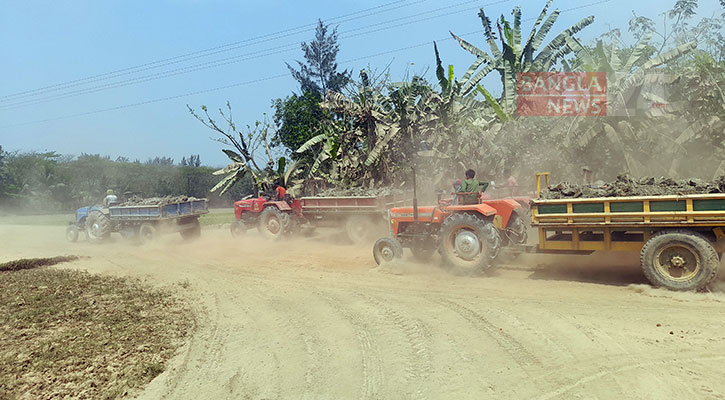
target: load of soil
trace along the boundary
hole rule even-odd
[[[405,194],[407,192],[397,188],[388,187],[372,188],[356,187],[342,188],[337,187],[335,188],[329,188],[316,193],[314,196],[319,197],[340,197],[344,196],[367,197],[380,197],[385,196]]]
[[[713,181],[707,181],[696,179],[675,180],[670,178],[663,178],[645,177],[635,180],[626,175],[619,175],[615,181],[589,186],[564,182],[550,186],[541,192],[541,198],[546,199],[617,197],[675,195],[725,193],[725,176],[719,177]]]
[[[191,196],[182,196],[170,196],[160,197],[142,198],[138,196],[133,196],[126,201],[120,204],[120,206],[128,206],[151,205],[159,205],[161,206],[171,204],[201,200]]]

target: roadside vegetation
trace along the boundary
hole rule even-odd
[[[53,259],[33,259],[10,262],[0,266],[0,332],[0,393],[1,400],[64,398],[87,399],[113,399],[123,397],[141,388],[164,370],[166,361],[172,357],[194,325],[194,320],[189,309],[171,292],[150,287],[140,281],[89,274],[84,272],[36,267],[67,261],[67,256]]]

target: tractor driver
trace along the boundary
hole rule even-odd
[[[279,201],[285,200],[286,193],[286,189],[278,182],[274,182],[274,186],[276,194],[276,198],[275,199]]]
[[[113,190],[108,188],[106,197],[105,197],[103,202],[105,207],[109,207],[110,206],[118,203],[118,199]]]
[[[478,204],[478,195],[486,190],[489,185],[489,182],[481,182],[475,179],[476,172],[472,169],[469,169],[465,171],[465,179],[461,184],[456,186],[456,192],[463,194],[455,196],[459,199],[458,204]]]

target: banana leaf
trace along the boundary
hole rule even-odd
[[[553,0],[548,0],[548,1],[542,10],[539,16],[535,22],[527,39],[526,44],[522,50],[519,62],[520,64],[529,63],[533,62],[533,55],[534,49],[532,49],[532,41],[534,37],[537,32],[537,28],[546,15],[547,11]]]
[[[492,54],[495,60],[501,58],[501,53],[496,42],[495,36],[493,33],[490,19],[486,16],[483,8],[481,8],[479,14],[478,14],[482,22],[484,29],[484,34],[489,45]]]
[[[224,152],[232,161],[239,162],[244,162],[242,156],[235,152],[231,150],[227,149],[223,149],[222,152]]]
[[[641,58],[645,51],[654,32],[652,31],[648,31],[642,36],[635,46],[632,52],[629,56],[622,69],[626,73],[630,72],[637,61]]]
[[[559,51],[561,47],[565,45],[567,36],[573,36],[587,26],[594,22],[594,16],[590,16],[581,20],[555,37],[534,59],[533,64],[538,65],[551,64],[551,58],[555,53]]]
[[[492,95],[483,87],[480,84],[476,86],[478,91],[483,95],[486,101],[491,107],[502,122],[504,122],[510,119],[509,115],[504,111],[500,105]]]
[[[313,137],[304,143],[301,147],[295,151],[298,153],[302,153],[308,150],[313,146],[321,142],[326,139],[327,136],[324,132]]]

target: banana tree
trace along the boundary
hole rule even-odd
[[[500,116],[514,114],[516,103],[517,74],[521,72],[549,71],[557,62],[572,51],[566,41],[594,21],[594,16],[586,17],[559,34],[541,49],[542,43],[560,14],[558,8],[548,15],[548,8],[554,0],[549,0],[539,15],[526,40],[522,42],[521,21],[521,10],[519,6],[513,9],[513,21],[509,22],[503,15],[496,22],[498,39],[493,29],[491,20],[487,17],[482,7],[478,15],[484,27],[484,35],[490,50],[490,54],[477,47],[451,32],[462,48],[476,56],[476,60],[470,66],[462,78],[462,94],[465,95],[475,90],[481,92],[492,107],[501,109]],[[479,85],[481,80],[494,70],[499,73],[503,88],[501,102],[494,102],[492,96]]]

